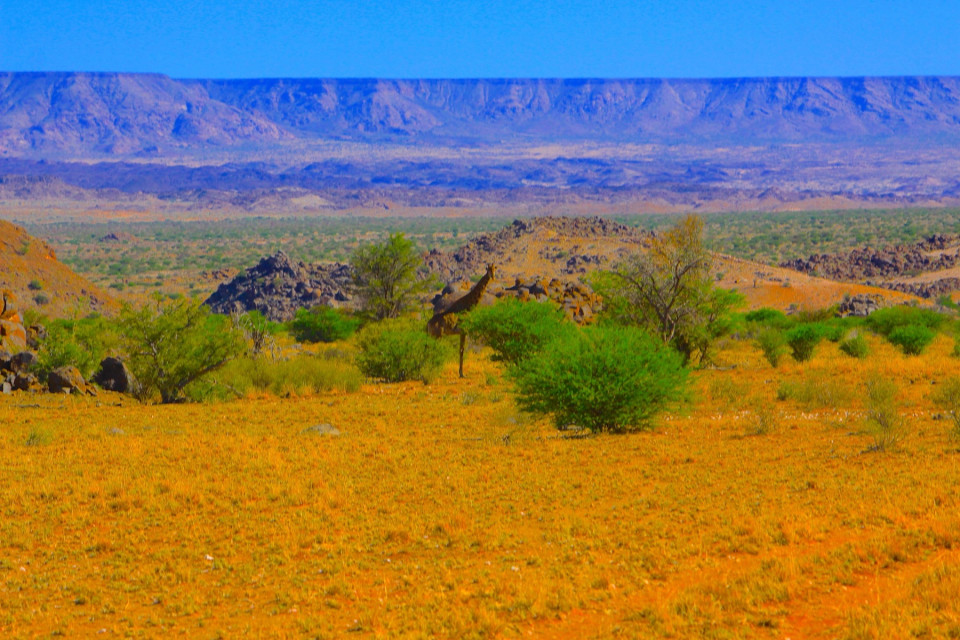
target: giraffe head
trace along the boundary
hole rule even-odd
[[[495,279],[496,265],[491,263],[487,265],[486,271],[486,275],[489,281]]]

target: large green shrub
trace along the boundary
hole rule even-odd
[[[510,364],[515,364],[538,353],[550,342],[565,332],[576,330],[572,323],[567,320],[561,311],[551,303],[531,302],[522,302],[514,298],[505,298],[490,306],[477,308],[460,320],[460,325],[470,336],[490,346],[496,352],[492,359]]]
[[[933,310],[902,305],[877,310],[868,316],[865,321],[866,325],[872,330],[884,336],[889,336],[896,328],[908,326],[923,326],[934,331],[938,330],[946,320],[946,316]]]
[[[418,296],[431,288],[431,280],[418,278],[418,273],[423,265],[423,259],[412,241],[406,238],[403,233],[394,233],[384,243],[362,246],[355,250],[350,261],[354,271],[354,291],[362,313],[367,319],[378,320],[400,317],[404,312],[414,307]]]
[[[912,355],[919,355],[933,340],[936,335],[934,330],[926,326],[918,324],[896,327],[887,335],[887,339],[893,344],[901,348],[905,354]]]
[[[443,341],[434,339],[425,332],[421,324],[402,319],[383,321],[369,325],[358,333],[357,340],[359,352],[356,357],[356,363],[361,372],[368,377],[386,382],[398,382],[410,380],[432,381],[450,354]]]
[[[320,342],[329,343],[347,339],[356,331],[360,323],[359,319],[350,316],[336,309],[324,306],[318,306],[309,310],[303,309],[298,309],[294,318],[290,323],[290,329],[295,339],[301,342],[315,343]]]
[[[822,339],[822,328],[817,324],[801,324],[788,331],[786,335],[787,342],[791,350],[793,358],[799,362],[804,362],[811,358],[816,347]]]
[[[185,388],[218,369],[245,350],[244,336],[232,327],[228,317],[213,314],[198,301],[184,298],[165,301],[159,298],[137,310],[127,305],[121,310],[119,326],[130,369],[140,384],[144,396],[159,395],[163,404],[186,400]]]
[[[520,408],[537,414],[551,415],[558,428],[574,425],[596,432],[622,432],[647,426],[654,415],[682,395],[687,377],[681,355],[641,330],[633,327],[597,326],[566,333],[551,343],[548,348],[510,368],[507,373],[515,384]]]

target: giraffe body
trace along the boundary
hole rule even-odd
[[[435,312],[427,324],[427,331],[432,336],[438,338],[448,335],[460,335],[459,356],[459,376],[463,378],[463,363],[466,340],[466,334],[458,325],[458,314],[465,313],[479,304],[488,285],[495,275],[495,265],[487,265],[486,273],[469,291],[442,310]]]

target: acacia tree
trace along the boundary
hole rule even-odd
[[[415,304],[417,296],[428,289],[430,283],[418,278],[418,272],[422,265],[422,259],[411,241],[399,232],[391,235],[385,243],[364,246],[357,249],[350,260],[354,270],[354,290],[360,301],[361,313],[374,320],[396,318]]]
[[[162,403],[182,402],[186,386],[221,367],[246,349],[242,335],[232,328],[226,317],[214,315],[197,300],[181,299],[165,302],[158,297],[138,310],[126,305],[122,310],[118,323],[131,370],[145,394],[159,393]]]
[[[740,304],[742,295],[714,288],[710,278],[712,260],[702,241],[703,221],[697,216],[689,214],[670,229],[653,237],[648,248],[630,256],[616,266],[613,271],[600,275],[595,284],[603,297],[607,315],[621,323],[643,327],[666,344],[673,345],[688,361],[695,353],[701,361],[706,357],[710,343],[727,327],[724,320],[732,309]]]

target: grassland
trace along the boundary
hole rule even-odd
[[[5,424],[0,461],[0,637],[342,637],[483,637],[934,638],[960,635],[960,447],[930,397],[944,377],[960,374],[951,339],[940,335],[925,355],[908,357],[870,335],[871,356],[862,361],[843,355],[834,343],[822,343],[812,361],[771,369],[750,341],[727,341],[718,352],[716,369],[696,371],[691,402],[663,417],[654,430],[625,436],[570,438],[518,413],[499,369],[484,352],[468,354],[466,380],[458,380],[453,363],[435,384],[365,385],[359,392],[249,397],[225,403],[143,407],[124,397],[0,396],[0,423]],[[864,380],[877,374],[896,381],[905,437],[895,446],[879,452],[864,417]],[[327,422],[342,430],[340,437],[304,432],[307,426]]]

